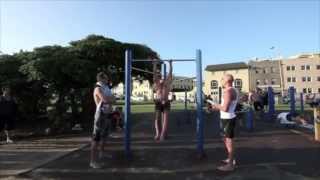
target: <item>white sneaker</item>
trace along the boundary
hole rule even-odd
[[[7,139],[6,143],[8,144],[12,144],[13,142],[13,140],[9,139]]]
[[[230,160],[228,159],[224,159],[226,160],[222,160],[222,162],[228,164]],[[231,163],[235,166],[236,165],[236,161],[237,160],[233,159],[233,163]]]
[[[91,162],[89,166],[94,169],[101,169],[102,168],[102,164],[95,162]]]

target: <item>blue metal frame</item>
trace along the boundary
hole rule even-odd
[[[253,132],[253,110],[251,106],[248,111],[246,113],[246,117],[247,121],[246,122],[246,126],[247,130],[251,132],[252,130]]]
[[[125,113],[124,117],[125,129],[125,155],[127,159],[130,159],[131,157],[131,147],[130,149],[131,141],[131,98],[131,67],[132,55],[132,51],[130,50],[126,50],[125,53],[125,85],[126,83],[125,90]]]
[[[275,112],[275,104],[274,95],[272,87],[268,87],[268,117],[267,121],[271,121],[273,118],[273,116]]]
[[[300,108],[301,112],[304,112],[304,98],[303,93],[300,93]]]
[[[152,61],[150,60],[136,60],[132,59],[132,50],[126,50],[125,53],[125,110],[124,114],[125,128],[125,154],[128,159],[131,158],[131,147],[130,149],[131,141],[131,121],[130,117],[131,113],[131,78],[132,62],[143,61]],[[203,123],[203,113],[202,106],[203,108],[202,87],[202,58],[201,51],[197,49],[196,54],[196,59],[172,60],[173,61],[196,61],[197,84],[196,82],[197,94],[196,92],[197,107],[197,150],[200,155],[204,155],[204,150],[203,146],[204,142]],[[164,62],[164,73],[166,76],[166,68]],[[161,61],[167,61],[166,59]]]
[[[290,112],[291,114],[295,113],[296,109],[295,111],[295,91],[294,87],[290,86],[292,87],[289,87],[289,91],[290,103]]]
[[[204,127],[203,120],[203,112],[202,106],[203,108],[202,89],[202,55],[200,50],[197,50],[196,53],[196,72],[197,80],[196,84],[197,88],[196,96],[197,104],[197,150],[199,155],[203,155],[204,153],[204,146],[203,148],[204,140],[204,135],[203,131]]]

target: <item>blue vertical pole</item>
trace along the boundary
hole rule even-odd
[[[247,115],[246,118],[247,120],[246,123],[247,121],[246,126],[248,131],[252,131],[253,129],[253,111],[251,107],[250,107],[246,114]]]
[[[196,53],[196,72],[197,78],[196,76],[197,82],[196,81],[197,89],[196,95],[197,105],[197,150],[200,156],[203,156],[204,154],[204,150],[203,146],[204,140],[203,126],[204,128],[203,121],[203,114],[202,109],[203,105],[202,92],[202,59],[201,50],[197,50]]]
[[[290,86],[292,87],[289,87],[289,91],[290,103],[290,112],[291,114],[295,113],[295,92],[294,87]]]
[[[300,93],[300,109],[303,114],[304,111],[304,98],[303,93]]]
[[[273,91],[272,87],[268,87],[268,117],[267,121],[271,121],[273,118],[273,116],[275,112],[275,103]]]
[[[131,72],[132,52],[131,50],[126,50],[125,53],[125,120],[125,155],[127,159],[130,159],[131,157],[131,150],[130,146],[131,142],[130,132],[131,128],[130,118],[131,114]]]

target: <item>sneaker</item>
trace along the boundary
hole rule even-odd
[[[224,159],[226,160],[222,160],[222,162],[228,164],[230,160],[228,159]],[[235,165],[236,165],[236,160],[234,159],[232,164]]]
[[[6,142],[8,144],[12,144],[13,142],[13,140],[9,139],[7,139]]]
[[[218,170],[227,172],[228,171],[233,171],[235,167],[233,166],[235,165],[225,164],[227,165],[220,166],[217,168]]]
[[[94,169],[101,169],[102,168],[102,164],[96,163],[98,162],[91,162],[89,166]]]

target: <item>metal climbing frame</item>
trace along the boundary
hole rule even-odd
[[[202,109],[203,105],[202,92],[202,57],[201,50],[196,50],[196,55],[195,59],[174,59],[156,60],[164,64],[164,75],[166,75],[165,61],[179,62],[188,61],[192,61],[196,63],[196,81],[197,79],[196,85],[197,91],[196,95],[197,111],[197,125],[196,129],[197,133],[197,150],[200,156],[204,154],[204,150],[203,146],[204,142],[203,123],[203,116]],[[124,117],[125,123],[125,152],[126,158],[130,159],[132,154],[131,151],[131,97],[131,70],[139,70],[136,68],[132,67],[132,62],[150,62],[155,61],[150,59],[132,59],[132,50],[126,50],[125,53],[125,119]],[[142,72],[151,73],[151,72],[144,70],[139,69]]]

